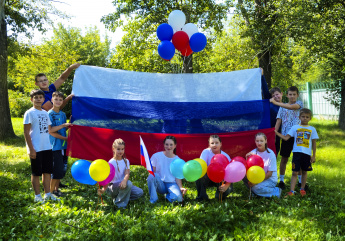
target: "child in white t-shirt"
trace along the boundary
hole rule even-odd
[[[232,192],[233,188],[233,187],[231,183],[216,183],[210,180],[207,174],[204,175],[204,176],[196,181],[197,192],[197,196],[196,200],[198,201],[209,200],[209,198],[206,192],[206,190],[209,186],[213,186],[217,188],[215,194],[215,198],[218,199],[221,191],[223,197],[229,196],[228,195]],[[221,149],[222,145],[221,138],[217,135],[211,135],[209,138],[208,143],[209,141],[209,147],[203,150],[201,154],[200,158],[206,162],[208,167],[211,163],[211,160],[214,155],[218,154],[222,154],[226,156],[230,163],[231,159],[229,155],[223,151]]]
[[[53,156],[49,136],[49,132],[55,132],[57,127],[51,127],[51,122],[48,114],[41,106],[45,97],[43,90],[36,89],[31,91],[30,96],[33,107],[25,112],[23,121],[24,127],[24,135],[29,156],[31,163],[31,180],[35,195],[34,202],[44,202],[40,193],[40,183],[39,177],[42,176],[42,180],[45,193],[44,198],[45,201],[49,200],[57,201],[56,196],[50,193],[50,186],[51,174],[53,170]]]
[[[302,170],[302,179],[300,193],[302,197],[306,195],[306,188],[307,175],[308,171],[312,171],[312,165],[315,161],[316,147],[316,139],[319,139],[316,129],[308,124],[312,117],[312,111],[306,108],[302,108],[299,117],[301,124],[293,126],[285,136],[281,134],[276,132],[276,134],[285,140],[294,139],[293,148],[292,153],[293,151],[292,170],[293,172],[291,180],[291,189],[289,193],[288,191],[288,196],[293,196],[295,193],[294,189],[297,181],[297,176],[299,171]]]
[[[186,193],[187,189],[183,188],[181,179],[175,178],[172,174],[170,170],[170,164],[175,160],[180,158],[176,154],[176,146],[177,142],[175,136],[167,136],[164,140],[164,151],[155,153],[151,158],[152,166],[154,172],[154,176],[150,174],[147,179],[148,186],[150,198],[150,202],[153,203],[157,202],[158,198],[157,192],[161,194],[165,194],[165,198],[170,202],[175,202],[173,201],[182,202],[183,200],[183,195],[181,195]]]
[[[256,148],[250,152],[246,154],[246,159],[252,155],[258,155],[263,159],[264,163],[265,178],[262,182],[255,185],[244,179],[244,181],[247,186],[252,188],[253,193],[259,196],[266,197],[270,197],[275,196],[280,197],[281,191],[280,187],[275,187],[277,182],[277,166],[275,153],[267,147],[267,136],[263,133],[256,133],[255,138]]]
[[[128,159],[126,159],[124,151],[125,149],[125,142],[121,139],[116,139],[113,144],[112,148],[114,156],[110,161],[109,159],[109,164],[114,166],[115,170],[115,175],[111,182],[100,189],[98,189],[98,194],[101,195],[106,191],[108,195],[112,197],[114,204],[119,208],[125,208],[130,200],[134,200],[140,198],[143,194],[143,190],[140,188],[133,185],[129,179],[130,173],[130,164]]]

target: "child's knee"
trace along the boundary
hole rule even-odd
[[[142,197],[144,195],[144,191],[142,189],[138,189],[138,197]]]
[[[298,176],[298,172],[293,171],[292,174],[293,177],[297,177]]]
[[[171,199],[172,203],[173,201],[182,202],[183,199],[182,194],[173,194],[173,197]]]
[[[182,194],[183,193],[174,193],[172,192],[168,194],[167,193],[166,198],[169,200],[167,201],[173,202],[177,201],[178,202],[182,202],[183,199]]]

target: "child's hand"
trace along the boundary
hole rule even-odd
[[[79,63],[74,63],[76,64],[73,64],[69,67],[73,69],[74,69],[78,68],[81,64]]]
[[[75,94],[71,94],[67,96],[66,99],[68,100],[72,99],[72,98],[74,95]]]
[[[181,193],[184,195],[186,194],[187,190],[186,188],[180,188]]]
[[[254,155],[254,153],[250,152],[248,153],[247,153],[245,157],[246,157],[247,160],[251,155]]]
[[[36,151],[33,149],[29,149],[29,157],[32,159],[36,159]]]
[[[316,159],[315,161],[315,156],[311,156],[311,160],[310,158],[311,163],[315,163]]]
[[[97,192],[97,193],[100,197],[105,191],[104,189],[98,189]]]
[[[64,126],[62,127],[69,128],[67,127],[74,125],[71,123],[66,123],[62,124]]]
[[[226,183],[224,184],[223,184],[218,188],[220,192],[224,192],[223,193],[228,189],[231,184],[232,183]]]
[[[270,99],[270,102],[274,104],[276,102],[273,97]]]
[[[125,189],[127,186],[127,182],[128,181],[124,180],[120,183],[120,186],[119,184],[120,189]]]
[[[254,184],[249,181],[248,182],[248,186],[250,187],[252,187],[256,184]]]

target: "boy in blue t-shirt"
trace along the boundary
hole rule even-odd
[[[294,190],[297,180],[298,171],[302,170],[302,180],[300,192],[301,196],[305,196],[306,194],[305,187],[307,179],[307,172],[312,170],[312,165],[315,161],[316,149],[316,139],[319,139],[316,129],[308,124],[312,117],[312,113],[309,109],[303,108],[300,112],[299,118],[302,124],[295,125],[289,130],[287,135],[283,135],[276,131],[276,134],[286,141],[293,137],[294,141],[293,147],[293,151],[292,170],[293,172],[291,180],[291,190],[288,194],[288,196],[292,196],[295,194]]]
[[[52,93],[54,92],[65,82],[72,71],[80,66],[80,63],[77,63],[70,65],[60,76],[54,83],[49,85],[49,81],[44,73],[40,73],[35,76],[35,85],[37,86],[43,91],[45,95],[44,97],[45,97],[44,101],[42,105],[42,109],[49,111],[53,106],[51,101],[52,97]],[[64,101],[60,108],[62,109],[68,102],[71,98],[72,100],[72,95],[69,95]]]
[[[60,181],[64,176],[66,172],[64,165],[68,158],[66,154],[67,142],[66,128],[72,124],[70,123],[66,123],[66,116],[64,112],[60,111],[60,108],[64,101],[63,94],[57,91],[52,94],[52,98],[53,108],[50,110],[48,112],[49,117],[52,124],[52,127],[56,126],[55,132],[50,132],[50,141],[53,153],[53,172],[51,181],[50,186],[51,192],[57,196],[61,196],[61,192],[58,189]]]

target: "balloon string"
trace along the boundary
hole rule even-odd
[[[102,200],[102,195],[99,195],[98,198],[96,210],[97,210],[97,208],[99,204],[99,200],[101,200],[101,204],[104,205],[103,198]],[[98,182],[98,187],[100,190],[101,187],[99,183]]]
[[[220,202],[222,203],[223,192],[221,190],[220,195]],[[224,183],[224,181],[222,181],[222,186]]]
[[[251,186],[249,189],[249,200],[251,200]]]

